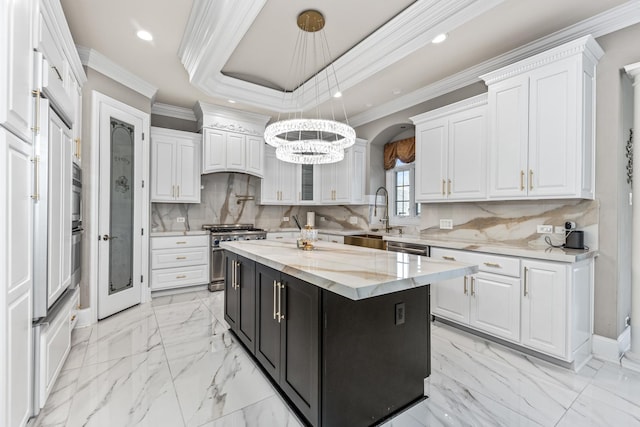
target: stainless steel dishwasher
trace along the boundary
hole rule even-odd
[[[430,256],[429,246],[425,245],[412,243],[392,241],[387,241],[387,250],[392,252],[396,252],[426,256]]]

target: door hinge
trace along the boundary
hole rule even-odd
[[[144,142],[145,138],[145,134],[146,133],[142,132],[142,139]]]
[[[142,180],[142,187],[143,189],[145,185],[145,181],[143,180]]]
[[[142,283],[144,282],[143,278],[144,280],[144,276],[142,275],[141,275],[140,282]]]
[[[144,230],[142,227],[141,231],[141,235],[144,236]]]

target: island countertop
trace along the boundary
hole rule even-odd
[[[295,238],[281,240],[256,240],[219,243],[222,248],[320,287],[353,300],[359,300],[426,285],[437,282],[478,272],[478,266],[463,263],[433,259],[414,255],[398,253],[321,241],[316,242],[314,250],[304,251],[297,248]]]

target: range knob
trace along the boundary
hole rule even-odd
[[[218,246],[220,242],[220,240],[218,239],[214,239],[213,244],[215,245],[213,246]]]

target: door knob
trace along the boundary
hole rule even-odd
[[[106,241],[115,239],[118,237],[116,236],[109,236],[108,234],[104,234],[106,235],[103,235],[102,239]]]

